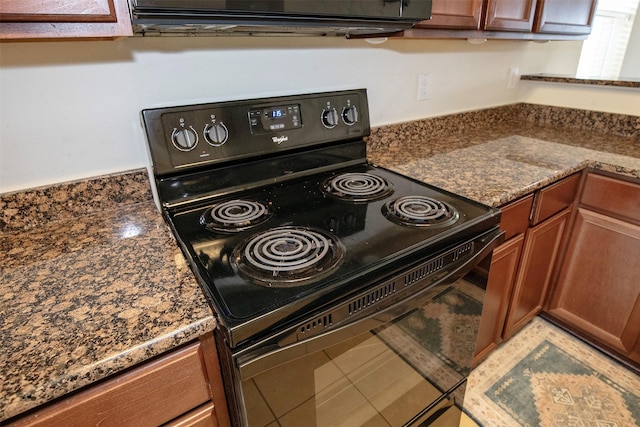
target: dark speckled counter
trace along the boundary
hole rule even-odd
[[[153,204],[147,174],[142,170],[0,196],[0,326],[0,422],[190,341],[215,328],[214,317],[163,219]],[[588,166],[640,178],[640,117],[614,115],[523,104],[375,128],[368,140],[369,160],[380,165],[490,205],[497,207]]]
[[[622,77],[615,79],[581,77],[561,75],[539,74],[532,75],[522,75],[520,80],[538,81],[542,82],[563,83],[588,85],[605,86],[617,87],[636,88],[640,88],[640,78],[632,77]]]
[[[146,171],[136,171],[106,177],[18,193],[0,195],[1,226],[0,233],[0,365],[3,369],[0,384],[0,417],[1,421],[120,371],[190,341],[215,328],[215,321],[199,287],[152,200]]]
[[[552,110],[544,112],[538,110],[549,107],[517,105],[391,126],[374,130],[368,141],[368,157],[373,163],[489,205],[497,207],[530,193],[563,177],[587,167],[604,170],[640,179],[640,118],[633,116],[607,117],[598,112],[590,116],[581,112]],[[565,129],[556,126],[563,121],[563,114],[567,114]],[[553,127],[544,125],[553,117]],[[595,127],[599,132],[587,130]]]

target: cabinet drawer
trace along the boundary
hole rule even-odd
[[[558,182],[539,191],[536,198],[532,219],[532,225],[535,225],[547,219],[571,205],[575,199],[580,179],[580,173],[570,176]]]
[[[44,408],[27,417],[16,421],[15,426],[83,426],[92,425],[115,426],[157,426],[172,420],[210,400],[205,371],[201,361],[200,343],[195,343],[158,359],[126,372]]]
[[[620,180],[597,174],[589,173],[586,178],[584,187],[580,202],[583,205],[588,206],[596,210],[606,212],[618,217],[622,217],[634,221],[640,221],[640,185],[631,182]]]
[[[502,229],[506,232],[505,241],[516,235],[525,233],[529,225],[529,217],[533,203],[533,194],[524,198],[509,204],[502,208],[502,213],[500,227]]]
[[[218,427],[214,410],[214,406],[212,402],[208,402],[200,407],[195,409],[179,418],[169,423],[164,425],[164,427]]]

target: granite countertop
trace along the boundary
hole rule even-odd
[[[146,171],[142,170],[12,194],[0,194],[0,336],[2,376],[0,380],[0,422],[197,338],[216,327],[214,316],[168,229],[153,202]],[[367,142],[371,162],[492,206],[501,206],[576,171],[591,167],[640,178],[640,117],[609,117],[600,113],[566,113],[551,107],[517,105],[389,126],[373,130]],[[585,125],[590,131],[557,127],[576,123]],[[613,124],[622,134],[601,131]],[[555,127],[542,126],[531,120],[551,122]]]
[[[607,86],[633,88],[640,88],[640,78],[634,77],[620,77],[616,79],[611,79],[596,77],[581,77],[565,75],[541,74],[533,74],[531,75],[522,75],[520,80],[537,81],[544,82],[577,84],[603,86]]]
[[[385,137],[387,144],[370,144],[368,158],[373,163],[491,206],[498,207],[523,196],[573,173],[590,167],[640,179],[640,142],[639,138],[572,130],[563,130],[527,124],[501,123],[488,128],[467,130],[463,135],[443,136],[431,136],[427,133],[408,144]],[[381,139],[374,130],[373,139]]]
[[[80,182],[21,193],[0,195],[0,275],[1,279],[0,308],[0,364],[2,371],[0,382],[0,421],[4,420],[197,338],[215,328],[213,314],[163,219],[152,200],[146,170],[86,182]]]

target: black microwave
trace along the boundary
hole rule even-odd
[[[416,22],[431,18],[431,0],[231,0],[130,0],[134,33],[141,35],[171,35],[171,33],[190,33],[194,35],[224,35],[230,33],[237,33],[253,35],[271,34],[286,35],[345,35],[349,37],[384,35],[395,33],[412,27]]]

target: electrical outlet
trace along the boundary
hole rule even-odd
[[[507,89],[513,89],[516,85],[519,79],[519,68],[517,67],[510,67],[509,72],[507,84]]]
[[[431,98],[432,94],[432,73],[422,73],[418,75],[418,86],[417,99],[418,101],[427,100]]]

